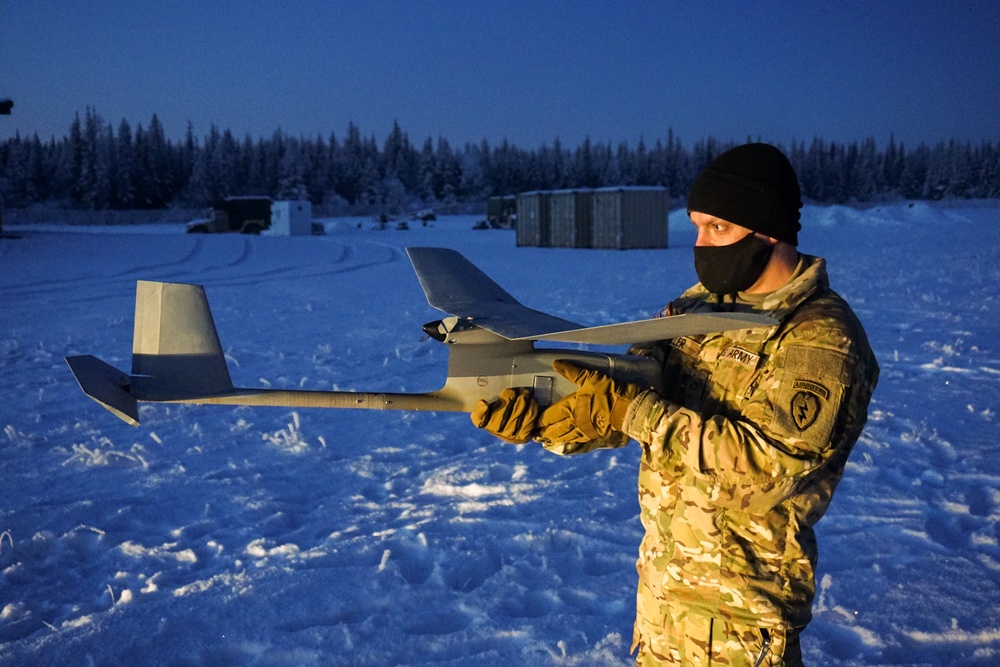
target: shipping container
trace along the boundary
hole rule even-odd
[[[516,246],[546,247],[550,245],[550,209],[549,202],[551,193],[546,191],[534,191],[519,194],[517,198],[517,215]]]
[[[594,189],[591,247],[619,249],[640,248],[668,248],[668,221],[669,205],[667,189],[662,187],[631,186]]]
[[[554,247],[590,247],[592,240],[592,228],[593,212],[592,208],[593,190],[560,190],[551,192],[549,207],[550,239],[550,245]]]

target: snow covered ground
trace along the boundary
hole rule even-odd
[[[236,384],[246,386],[403,391],[435,390],[443,381],[447,350],[435,341],[421,341],[420,325],[441,315],[427,304],[402,248],[410,244],[457,248],[527,305],[590,325],[649,316],[692,281],[690,228],[681,211],[671,216],[670,250],[618,251],[516,248],[512,232],[471,230],[475,217],[447,218],[405,231],[375,231],[368,220],[330,220],[326,237],[292,238],[184,235],[180,226],[13,228],[0,243],[0,664],[7,665],[578,665],[628,665],[640,529],[635,487],[638,448],[561,459],[533,445],[508,446],[473,428],[464,414],[143,405],[141,428],[128,427],[80,393],[62,357],[90,353],[126,370],[130,364],[134,289],[137,278],[205,284]],[[841,207],[805,208],[802,249],[830,259],[832,281],[865,322],[883,370],[869,422],[828,516],[819,524],[821,559],[815,620],[803,637],[807,663],[814,665],[992,665],[1000,662],[1000,465],[996,434],[1000,404],[1000,208],[934,208],[919,202],[858,211]]]

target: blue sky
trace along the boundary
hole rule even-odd
[[[908,144],[951,139],[976,142],[1000,140],[1000,3],[993,1],[646,2],[570,0],[394,0],[221,2],[212,0],[132,1],[0,0],[0,96],[15,100],[13,115],[0,118],[0,140],[16,133],[63,137],[74,115],[90,106],[115,127],[125,117],[135,128],[157,113],[170,138],[181,138],[190,120],[198,137],[206,135],[212,122],[241,136],[269,136],[276,128],[295,135],[342,137],[351,120],[367,135],[384,138],[396,120],[415,142],[442,135],[454,144],[484,140],[534,147],[558,138],[568,147],[584,140],[637,143],[665,137],[669,127],[688,146],[703,138],[742,139],[748,136],[781,143],[818,137],[844,142],[871,136],[884,143],[891,135]]]

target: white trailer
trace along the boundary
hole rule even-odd
[[[269,228],[263,233],[273,236],[289,236],[308,235],[312,234],[312,216],[311,203],[307,200],[284,200],[271,202],[271,222]]]

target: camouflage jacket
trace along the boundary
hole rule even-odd
[[[826,510],[867,418],[867,407],[878,378],[878,367],[862,326],[846,302],[830,288],[824,259],[802,255],[794,276],[784,287],[753,302],[738,299],[733,309],[767,313],[779,321],[777,326],[675,339],[633,349],[629,352],[654,356],[663,363],[663,387],[643,394],[631,403],[621,434],[582,445],[545,444],[552,452],[567,454],[625,445],[631,436],[642,446],[638,496],[645,533],[638,560],[639,583],[635,640],[660,633],[668,606],[759,627],[805,626],[811,617],[817,549],[813,527]],[[663,310],[672,314],[718,310],[717,299],[698,284]]]

